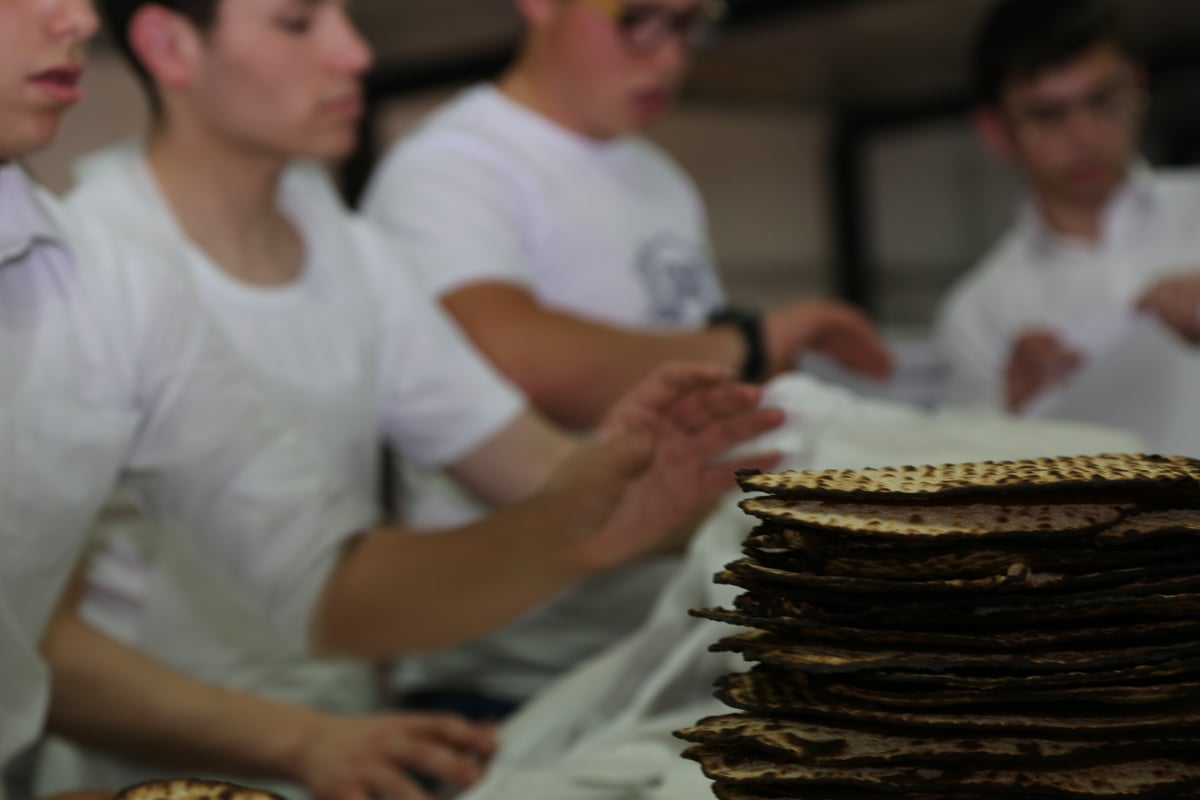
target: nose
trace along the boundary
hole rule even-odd
[[[1090,109],[1083,106],[1072,110],[1066,121],[1067,137],[1074,147],[1083,151],[1089,151],[1106,136],[1109,126]]]
[[[370,46],[362,36],[355,25],[343,10],[339,15],[338,24],[332,47],[333,60],[339,72],[356,76],[360,76],[368,72],[374,62],[374,55]]]
[[[683,74],[687,67],[690,59],[690,45],[680,33],[673,33],[664,40],[653,52],[653,59],[656,66],[660,71],[661,77],[673,79],[677,78]]]
[[[59,0],[54,9],[49,21],[50,32],[54,39],[67,41],[73,44],[86,42],[96,34],[99,26],[99,21],[92,4],[91,0]]]

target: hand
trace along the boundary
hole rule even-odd
[[[473,724],[453,715],[396,713],[369,717],[315,716],[312,728],[302,737],[303,745],[297,761],[298,779],[320,800],[429,800],[428,795],[416,785],[408,773],[412,771],[433,777],[459,788],[466,788],[481,780],[483,765],[494,753],[496,746],[492,727]]]
[[[692,535],[691,523],[726,491],[735,486],[734,472],[742,468],[769,469],[778,463],[779,453],[768,452],[726,462],[713,461],[734,446],[781,425],[784,418],[780,410],[759,408],[762,394],[760,388],[734,382],[718,367],[676,364],[659,368],[624,397],[610,413],[600,429],[601,443],[587,447],[554,482],[557,489],[567,491],[586,533],[589,562],[596,568],[615,566],[642,555],[677,548]]]
[[[1139,310],[1152,314],[1187,342],[1193,345],[1200,345],[1200,274],[1188,274],[1165,278],[1152,287],[1141,299],[1138,304]]]
[[[893,366],[891,353],[876,329],[862,313],[845,304],[828,301],[812,301],[793,304],[769,313],[764,317],[764,335],[768,358],[769,377],[794,369],[799,356],[803,351],[812,350],[823,352],[848,369],[866,376],[882,380],[891,377]]]
[[[1018,412],[1024,410],[1032,400],[1049,388],[1066,382],[1083,365],[1083,356],[1063,343],[1056,332],[1045,329],[1034,329],[1023,334],[1014,345],[1006,371],[1007,407],[1010,412]]]

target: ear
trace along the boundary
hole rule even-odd
[[[997,157],[1006,161],[1012,161],[1015,157],[1015,146],[1009,128],[1001,119],[996,109],[992,107],[978,107],[973,115],[973,122],[977,133],[983,141],[986,147]]]
[[[147,71],[161,87],[174,89],[185,88],[193,82],[197,73],[203,51],[203,42],[200,33],[187,18],[158,4],[150,3],[141,7],[130,20],[128,34],[131,47]]]

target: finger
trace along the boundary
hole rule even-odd
[[[747,384],[737,383],[727,383],[690,392],[679,399],[663,413],[663,421],[688,432],[698,432],[717,421],[733,416],[743,414],[759,405],[762,399],[762,388]]]
[[[1008,411],[1017,412],[1023,411],[1036,394],[1041,384],[1041,379],[1027,362],[1010,368],[1008,378]]]
[[[781,410],[773,408],[759,409],[727,419],[713,425],[690,439],[687,445],[694,458],[704,460],[723,455],[733,447],[753,439],[777,428],[785,422],[786,416]]]
[[[854,372],[882,380],[892,376],[894,369],[894,359],[890,351],[883,342],[874,338],[856,339],[850,337],[831,343],[823,350],[840,364]]]
[[[430,796],[422,789],[400,768],[376,764],[364,771],[363,780],[369,790],[370,800],[432,800]],[[415,767],[419,771],[424,771]]]
[[[665,409],[689,392],[732,380],[732,376],[729,371],[715,365],[676,362],[665,364],[657,368],[635,386],[626,397],[640,407],[656,409]]]
[[[1169,302],[1168,309],[1169,324],[1180,333],[1186,335],[1192,331],[1197,325],[1197,305],[1196,300],[1189,291],[1180,291],[1173,296]]]
[[[1083,354],[1076,351],[1069,351],[1062,354],[1061,358],[1058,364],[1058,377],[1063,378],[1068,377],[1075,372],[1084,364],[1085,358]]]
[[[416,715],[404,721],[408,731],[426,738],[439,740],[458,749],[467,751],[485,758],[490,758],[497,748],[495,725],[485,724],[476,724],[454,714],[429,714],[427,715]]]
[[[873,324],[861,312],[849,307],[840,307],[826,317],[814,335],[811,346],[830,355],[847,366],[870,370],[875,373],[890,372],[892,360],[890,349]]]
[[[653,425],[671,408],[682,399],[693,393],[712,386],[732,382],[729,374],[720,367],[710,365],[685,363],[674,363],[660,366],[623,395],[599,427],[597,433],[600,438],[606,439],[641,425]]]
[[[394,756],[397,761],[419,772],[450,784],[459,788],[466,788],[475,784],[483,777],[483,769],[475,758],[435,740],[429,739],[410,740],[395,749]]]

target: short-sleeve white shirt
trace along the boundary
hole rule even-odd
[[[388,153],[369,185],[363,206],[365,213],[405,240],[410,256],[407,263],[440,296],[477,282],[508,282],[527,288],[546,307],[602,322],[640,328],[681,329],[700,327],[724,300],[714,267],[703,204],[692,182],[662,151],[641,137],[630,136],[602,143],[573,133],[514,102],[491,85],[469,89]]]
[[[0,561],[0,768],[39,734],[48,684],[35,650],[63,585],[81,551],[94,516],[122,473],[145,505],[187,535],[196,552],[264,610],[294,648],[306,642],[310,613],[346,538],[371,520],[371,503],[331,477],[302,439],[280,425],[256,388],[241,381],[240,365],[196,311],[190,285],[164,255],[150,250],[135,258],[118,248],[105,230],[67,211],[34,187],[18,166],[0,164],[0,375],[0,538],[6,555]]]
[[[90,159],[70,203],[77,212],[103,222],[135,248],[172,251],[196,285],[198,305],[239,354],[251,380],[260,385],[285,418],[311,438],[331,469],[370,497],[379,491],[378,454],[385,438],[410,461],[432,468],[453,463],[498,433],[525,407],[522,398],[477,354],[437,304],[396,263],[402,255],[393,241],[347,211],[326,175],[314,166],[296,165],[285,173],[277,202],[305,239],[306,258],[299,278],[283,287],[258,288],[229,276],[188,239],[171,214],[139,148],[127,147]],[[168,547],[146,551],[150,523],[125,505],[109,506],[100,532],[108,545],[95,557],[83,610],[89,620],[179,671],[212,683],[337,712],[364,712],[371,706],[374,685],[367,666],[315,660],[273,635],[263,615]],[[80,776],[90,785],[112,785],[153,777],[154,772],[93,757]],[[48,772],[67,772],[61,762]],[[61,788],[44,782],[43,790]]]
[[[952,289],[940,312],[937,327],[939,345],[949,368],[945,398],[950,405],[1002,409],[1005,404],[1005,371],[1014,343],[1031,328],[1051,328],[1087,355],[1116,321],[1133,316],[1137,300],[1159,279],[1175,273],[1200,271],[1200,174],[1189,172],[1155,172],[1139,167],[1124,188],[1115,195],[1106,212],[1101,241],[1094,246],[1065,238],[1048,229],[1032,205],[1023,209],[1017,221],[993,251]]]

